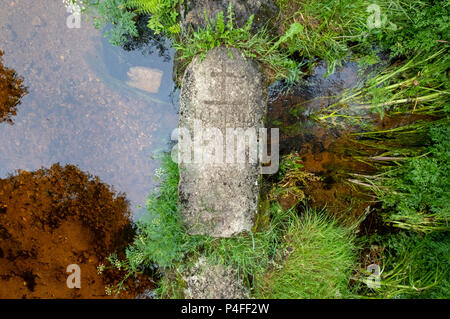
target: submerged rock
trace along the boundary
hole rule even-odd
[[[127,74],[129,79],[126,83],[130,86],[152,93],[157,93],[161,84],[163,72],[160,70],[144,67],[139,66],[135,67],[131,67]]]
[[[255,62],[244,59],[239,50],[220,47],[210,51],[202,62],[198,57],[188,67],[184,75],[180,97],[178,158],[180,170],[179,201],[181,207],[180,214],[187,227],[190,234],[204,234],[217,237],[230,237],[251,229],[257,208],[259,187],[258,183],[261,171],[259,153],[264,140],[259,133],[262,128],[267,104],[267,94],[262,75]],[[248,137],[249,145],[245,144]]]

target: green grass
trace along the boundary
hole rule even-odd
[[[450,23],[450,0],[437,1],[423,0],[403,0],[399,1],[389,1],[396,4],[397,10],[388,10],[389,20],[396,24],[396,29],[389,32],[381,32],[377,34],[377,40],[383,48],[390,50],[391,56],[400,57],[410,57],[419,51],[423,52],[425,56],[430,55],[442,48],[443,44],[448,46],[450,39],[450,35],[448,31]]]
[[[385,221],[397,227],[422,232],[440,231],[449,230],[448,223],[450,216],[450,196],[448,190],[450,186],[450,178],[448,174],[450,167],[450,144],[448,138],[450,130],[448,119],[439,125],[433,125],[418,133],[428,145],[426,149],[422,151],[420,155],[403,157],[401,161],[396,161],[395,151],[384,152],[383,156],[393,155],[395,157],[387,157],[385,167],[381,168],[382,172],[374,175],[361,177],[358,178],[367,187],[376,194],[378,200],[382,202],[384,211],[383,216]]]
[[[392,116],[407,113],[425,115],[442,116],[450,110],[450,90],[447,71],[450,66],[450,60],[447,45],[441,44],[436,52],[429,55],[421,50],[408,60],[396,63],[375,72],[366,82],[364,86],[344,92],[338,99],[338,101],[326,109],[320,111],[321,115],[316,115],[317,119],[326,123],[336,124],[336,120],[340,118],[345,121],[354,116],[365,122],[372,113],[379,113],[381,120],[386,113]]]
[[[300,218],[296,218],[290,223],[284,236],[289,247],[289,251],[283,264],[267,273],[259,282],[256,295],[258,297],[275,299],[320,298],[343,298],[351,296],[349,283],[352,272],[356,265],[356,247],[354,243],[354,236],[351,229],[340,226],[323,212],[319,212],[307,209]]]
[[[269,83],[273,82],[276,80],[285,79],[289,82],[295,82],[299,80],[301,75],[300,66],[293,60],[289,58],[289,53],[281,48],[281,45],[299,34],[302,30],[302,26],[296,23],[292,24],[283,36],[279,37],[271,37],[268,28],[264,27],[255,34],[250,33],[254,17],[253,14],[249,19],[245,25],[241,27],[235,26],[235,19],[231,2],[226,13],[227,17],[225,24],[224,12],[220,12],[214,20],[205,17],[207,24],[206,28],[195,31],[191,30],[189,35],[185,38],[176,39],[174,46],[179,52],[178,58],[183,62],[183,69],[191,62],[194,57],[199,56],[202,60],[208,51],[218,46],[233,47],[240,49],[245,57],[254,59],[262,65]]]
[[[184,284],[180,274],[201,256],[206,257],[209,262],[232,267],[243,280],[251,293],[258,289],[257,296],[261,293],[261,283],[267,271],[273,267],[280,268],[284,264],[283,257],[293,245],[297,248],[294,254],[310,267],[311,275],[320,268],[325,267],[317,273],[323,284],[318,286],[313,280],[305,283],[304,289],[314,291],[317,297],[325,297],[333,291],[345,295],[349,292],[344,286],[348,284],[349,272],[354,263],[352,237],[349,229],[338,226],[332,218],[325,217],[325,213],[307,210],[300,219],[294,209],[284,210],[275,202],[258,214],[266,214],[271,221],[255,226],[253,233],[245,233],[233,238],[214,238],[207,236],[189,236],[179,218],[177,202],[178,166],[167,156],[162,158],[162,168],[158,171],[161,181],[159,190],[150,195],[147,205],[147,213],[137,224],[137,232],[133,243],[126,251],[126,259],[120,260],[115,254],[109,258],[110,266],[125,271],[125,278],[115,287],[109,287],[109,292],[117,293],[124,289],[123,283],[128,277],[147,270],[153,270],[155,275],[162,275],[156,291],[160,298],[181,298]],[[288,258],[286,267],[290,267],[291,263]],[[102,265],[99,270],[107,268]],[[302,251],[301,257],[296,255]],[[316,270],[315,265],[321,265]]]
[[[360,293],[370,298],[447,298],[450,294],[450,257],[450,238],[447,233],[434,233],[426,236],[422,236],[415,233],[405,232],[401,232],[396,234],[389,234],[381,236],[376,235],[371,236],[367,241],[366,246],[374,248],[383,252],[381,258],[376,262],[381,268],[379,288],[369,288],[362,284]],[[363,282],[367,275],[363,274]]]

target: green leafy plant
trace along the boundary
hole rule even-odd
[[[85,10],[93,19],[94,26],[98,29],[105,27],[108,23],[113,27],[105,32],[105,36],[109,38],[109,42],[114,45],[120,46],[126,41],[128,36],[138,37],[138,33],[135,22],[136,15],[134,12],[127,10],[127,0],[82,0]]]
[[[369,78],[364,86],[345,92],[336,103],[321,112],[317,119],[328,124],[336,125],[339,118],[343,124],[358,117],[358,124],[365,123],[367,129],[361,132],[355,132],[353,141],[362,155],[354,155],[355,158],[378,169],[378,173],[371,175],[354,175],[349,181],[360,186],[370,189],[383,204],[383,216],[385,221],[398,227],[423,232],[448,229],[447,223],[450,210],[448,204],[449,198],[446,191],[449,187],[448,171],[449,145],[447,141],[449,126],[450,94],[447,70],[450,66],[450,61],[447,53],[448,45],[444,43],[437,43],[434,47],[436,51],[429,55],[422,49],[408,60],[395,62]],[[378,113],[381,120],[387,115],[391,119],[403,119],[400,124],[384,129],[370,128],[367,124],[376,123],[373,119],[373,112]]]
[[[386,112],[392,115],[408,113],[427,115],[442,115],[449,111],[450,92],[447,71],[450,66],[450,59],[448,55],[446,46],[442,45],[439,50],[430,55],[426,55],[421,51],[405,62],[398,62],[376,73],[366,81],[365,86],[343,92],[337,102],[327,108],[320,111],[320,115],[315,116],[318,120],[328,123],[334,123],[333,119],[340,118],[344,121],[353,116],[364,117],[370,117],[371,113],[378,113],[382,119]]]
[[[205,16],[207,23],[207,27],[196,31],[191,31],[191,35],[181,41],[175,42],[174,47],[180,52],[179,56],[185,68],[195,56],[205,57],[206,53],[213,48],[221,46],[237,48],[241,50],[245,57],[252,58],[259,62],[263,66],[270,83],[279,79],[286,79],[290,82],[297,82],[301,73],[299,66],[295,61],[289,58],[289,54],[281,49],[280,45],[302,31],[302,27],[298,24],[293,24],[286,34],[277,39],[279,40],[270,37],[267,28],[263,28],[255,34],[251,34],[251,29],[253,22],[254,16],[252,15],[243,27],[236,27],[234,21],[234,15],[231,3],[229,4],[227,15],[227,20],[225,24],[224,12],[220,12],[214,22]]]
[[[180,27],[177,20],[178,18],[178,6],[183,0],[127,0],[126,8],[132,9],[139,14],[146,14],[151,15],[147,26],[157,34],[164,32],[169,35],[178,34],[180,31]]]

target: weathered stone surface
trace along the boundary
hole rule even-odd
[[[249,298],[248,292],[243,283],[239,278],[236,272],[230,267],[225,267],[222,265],[209,265],[204,258],[200,258],[194,266],[188,270],[190,271],[182,276],[187,286],[184,293],[186,299],[245,299]]]
[[[179,201],[181,208],[181,216],[187,227],[190,234],[205,234],[218,237],[230,237],[251,229],[257,208],[260,172],[259,157],[251,159],[247,156],[244,161],[238,161],[236,156],[232,161],[227,161],[227,151],[243,154],[236,151],[239,137],[244,139],[244,134],[239,134],[237,139],[227,132],[227,129],[257,130],[262,128],[267,106],[267,94],[262,75],[256,63],[243,57],[237,49],[230,49],[233,58],[229,57],[228,48],[220,47],[210,51],[202,62],[197,58],[189,65],[184,75],[180,97],[179,128],[188,130],[193,139],[191,162],[184,160],[185,156],[179,159],[180,174]],[[209,139],[204,133],[202,139],[199,135],[199,125],[203,128],[217,128]],[[187,144],[180,136],[179,144],[180,154]],[[236,144],[232,147],[227,141],[227,136]],[[250,155],[250,149],[245,149],[245,155]],[[221,154],[221,148],[217,147],[222,142],[224,146]],[[183,153],[191,155],[188,150]]]
[[[155,299],[157,298],[157,294],[156,294],[155,290],[147,289],[141,293],[137,294],[136,299]]]
[[[246,1],[238,0],[185,0],[181,5],[180,9],[181,17],[181,24],[183,29],[188,31],[190,27],[197,29],[206,26],[205,15],[205,11],[207,17],[214,20],[220,11],[223,11],[225,16],[230,2],[232,3],[237,25],[242,26],[246,23],[249,17],[254,13],[253,29],[257,30],[263,26],[269,19],[278,15],[279,9],[272,0],[250,0]]]

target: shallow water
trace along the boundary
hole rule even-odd
[[[347,151],[350,146],[347,137],[348,131],[324,125],[314,120],[312,116],[317,112],[333,104],[340,94],[361,84],[366,76],[361,75],[356,62],[347,61],[342,63],[342,67],[337,68],[334,73],[325,78],[327,68],[325,62],[320,62],[302,82],[286,91],[278,84],[272,87],[269,92],[270,100],[268,114],[268,126],[280,128],[280,155],[294,154],[300,159],[305,171],[321,179],[309,182],[302,186],[305,194],[312,206],[319,208],[327,207],[328,211],[336,216],[356,218],[362,215],[366,207],[367,198],[358,193],[347,181],[349,172],[367,173],[371,168],[367,165],[354,159]],[[289,208],[297,203],[295,196],[279,198],[281,205],[285,208]]]
[[[152,175],[159,162],[150,158],[155,151],[166,149],[171,130],[177,126],[177,114],[176,95],[172,94],[174,86],[171,78],[173,52],[166,52],[166,56],[160,56],[157,51],[149,54],[147,48],[130,52],[110,45],[101,32],[95,29],[90,21],[82,20],[80,29],[69,29],[66,25],[67,13],[62,1],[46,1],[44,6],[40,1],[26,0],[9,0],[0,2],[0,50],[4,51],[4,63],[6,67],[15,69],[18,74],[24,77],[29,93],[22,100],[12,124],[0,123],[0,179],[18,170],[35,170],[41,167],[49,167],[56,162],[73,164],[112,185],[117,192],[125,192],[136,213],[138,205],[143,205],[147,196],[154,184]],[[151,78],[154,83],[150,86],[146,83],[146,91],[133,87],[129,72],[134,67],[144,67],[157,74],[161,71],[163,76],[159,85],[157,76]]]
[[[280,150],[282,154],[287,154],[294,151],[300,151],[304,148],[304,144],[309,143],[322,135],[326,131],[330,136],[330,138],[336,138],[339,133],[336,130],[324,127],[312,118],[313,114],[329,106],[336,102],[337,97],[345,91],[360,85],[364,80],[364,76],[360,75],[360,71],[356,62],[348,61],[344,61],[341,67],[336,68],[335,72],[325,78],[327,67],[325,62],[321,60],[317,65],[299,84],[286,90],[281,84],[276,84],[269,88],[269,93],[270,99],[268,113],[269,127],[280,127]]]

